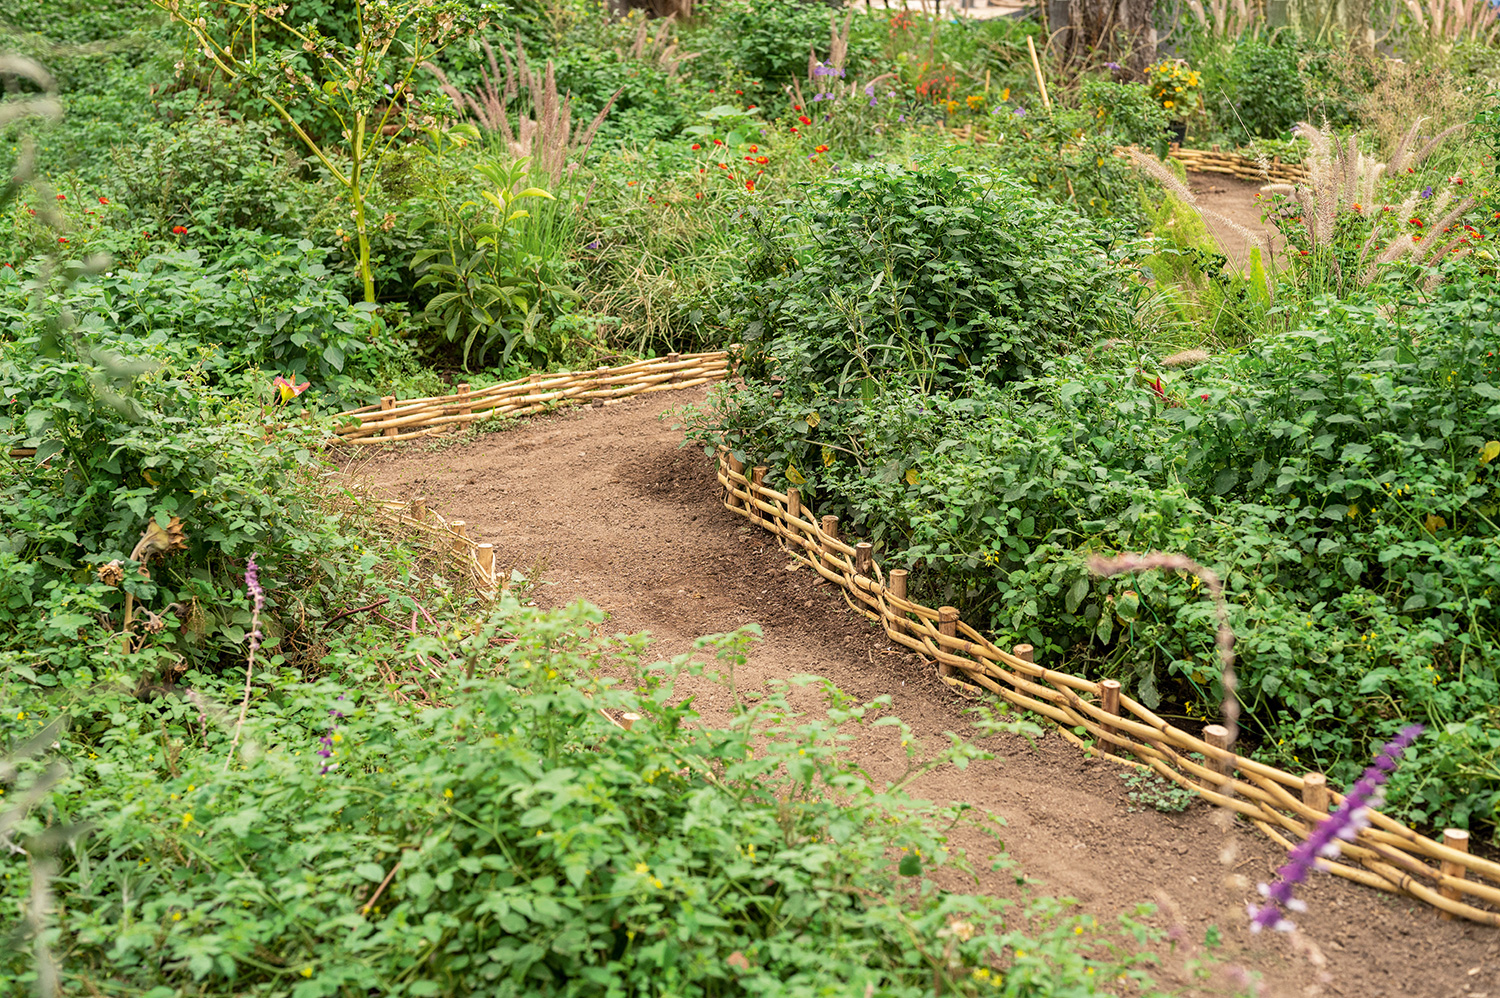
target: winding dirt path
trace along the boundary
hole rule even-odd
[[[694,639],[756,621],[765,631],[739,684],[749,691],[772,679],[811,673],[827,677],[852,696],[893,695],[894,709],[928,746],[939,748],[948,732],[975,737],[965,711],[973,705],[940,683],[928,667],[847,608],[842,596],[805,570],[793,571],[772,538],[722,508],[711,464],[660,416],[667,409],[704,398],[702,389],[627,400],[601,409],[574,410],[541,417],[458,446],[416,443],[369,456],[358,470],[392,498],[426,495],[430,505],[495,545],[497,564],[542,570],[537,599],[546,607],[586,600],[606,610],[618,631],[650,631],[661,658],[690,650]],[[983,742],[1003,758],[932,772],[913,791],[938,801],[964,801],[1002,817],[1004,846],[1037,891],[1071,897],[1103,920],[1164,898],[1179,910],[1190,956],[1202,957],[1205,930],[1217,925],[1224,941],[1214,958],[1260,974],[1265,995],[1327,994],[1368,998],[1500,998],[1500,930],[1441,920],[1426,906],[1321,876],[1300,893],[1312,908],[1300,921],[1327,958],[1326,972],[1319,972],[1280,935],[1250,936],[1243,911],[1256,882],[1270,879],[1280,857],[1258,833],[1242,828],[1234,834],[1237,854],[1229,868],[1219,862],[1225,839],[1205,804],[1174,815],[1133,808],[1115,766],[1087,760],[1054,734],[1032,746],[1006,735]],[[897,776],[905,765],[892,728],[867,731],[852,753],[877,780]],[[1192,995],[1241,993],[1229,988],[1222,969],[1208,984],[1189,980],[1181,949],[1157,975]],[[727,693],[706,682],[694,690],[699,711],[712,723],[726,718]],[[1017,896],[1014,875],[983,873],[981,887],[998,895]],[[989,871],[988,850],[977,834],[963,839],[978,870]],[[797,706],[814,711],[819,705],[806,693]],[[1155,921],[1168,928],[1174,920],[1164,912]]]

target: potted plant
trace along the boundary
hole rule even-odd
[[[1180,145],[1186,135],[1188,115],[1198,110],[1201,101],[1200,88],[1201,78],[1199,73],[1191,68],[1185,60],[1163,60],[1146,68],[1145,73],[1153,98],[1172,114],[1172,119],[1168,124],[1169,133],[1173,136],[1173,144]]]

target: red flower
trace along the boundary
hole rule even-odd
[[[797,134],[798,130],[795,126],[791,126],[790,130],[793,134]]]
[[[277,389],[281,402],[287,402],[305,392],[310,386],[310,381],[297,385],[295,374],[290,380],[278,375],[273,380],[272,385]]]
[[[64,194],[60,193],[56,195],[56,199],[60,201],[67,200]]]
[[[727,164],[722,162],[717,164],[720,169],[728,169]]]
[[[701,199],[703,195],[702,194],[701,192],[697,192],[699,193],[695,193],[695,199]]]
[[[829,151],[829,147],[826,145],[818,145],[815,149],[815,153],[825,153]]]
[[[741,90],[736,90],[735,93],[737,95],[743,95],[743,91]]]
[[[175,235],[181,235],[187,232],[186,226],[178,225],[173,227],[171,231]]]
[[[755,188],[755,181],[752,179],[748,179],[745,184],[747,191],[753,192]]]
[[[1209,400],[1211,396],[1207,393],[1200,394],[1200,399],[1205,400]]]
[[[811,119],[804,115],[798,118],[800,123],[805,126],[811,124]]]
[[[1153,381],[1148,383],[1147,387],[1156,395],[1163,400],[1167,399],[1160,377],[1159,376]]]
[[[755,162],[759,164],[764,165],[769,163],[768,157],[764,156],[760,156],[756,158]]]
[[[627,186],[635,186],[637,183],[637,181],[633,180],[627,182]]]
[[[753,110],[757,109],[758,105],[757,105],[752,104],[747,107],[747,110]]]
[[[697,151],[701,149],[701,144],[697,143],[693,143],[690,148],[694,151]]]
[[[68,244],[69,240],[64,237],[58,237],[58,244]]]
[[[1300,255],[1305,256],[1309,255],[1309,251],[1304,249],[1300,251]]]
[[[1410,225],[1411,224],[1420,228],[1424,225],[1421,219],[1417,217],[1413,217],[1408,220]]]
[[[794,112],[795,111],[799,111],[798,112],[802,111],[802,107],[801,105],[797,105],[793,107]]]
[[[105,197],[101,196],[98,198],[98,202],[105,205],[109,204],[109,200]]]
[[[718,139],[714,139],[712,144],[718,145],[722,145],[724,144],[723,140]]]
[[[748,147],[750,153],[758,153],[758,146],[753,144]]]

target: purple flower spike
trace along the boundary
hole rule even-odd
[[[1105,67],[1113,71],[1117,71],[1121,69],[1120,63],[1112,62],[1106,62]]]
[[[264,595],[263,590],[258,581],[258,568],[253,553],[247,560],[245,574],[245,582],[254,602],[254,608],[257,613],[262,611],[264,606]]]
[[[1366,810],[1383,802],[1380,788],[1397,766],[1402,754],[1424,730],[1423,725],[1415,724],[1405,728],[1381,750],[1373,763],[1351,789],[1340,808],[1315,828],[1310,836],[1291,851],[1288,862],[1279,869],[1277,881],[1273,885],[1259,884],[1258,891],[1271,902],[1263,906],[1247,905],[1253,933],[1267,927],[1289,932],[1295,926],[1285,915],[1285,911],[1306,912],[1306,904],[1292,896],[1293,886],[1305,879],[1309,871],[1317,867],[1320,858],[1331,859],[1339,855],[1339,841],[1352,841],[1361,829],[1370,825]]]
[[[1012,113],[1017,117],[1024,117],[1026,113],[1025,108],[1018,108]]]

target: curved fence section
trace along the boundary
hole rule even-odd
[[[380,403],[340,413],[334,443],[366,445],[400,441],[438,434],[484,420],[527,415],[568,403],[609,404],[635,395],[693,387],[724,379],[730,367],[727,351],[677,355],[584,372],[567,371],[521,378],[473,391],[463,383],[454,394],[398,401],[393,397],[383,398]]]
[[[720,449],[717,471],[727,508],[777,536],[790,556],[840,587],[851,606],[881,626],[889,639],[925,656],[949,685],[977,692],[982,689],[1055,722],[1061,735],[1082,749],[1124,765],[1147,768],[1215,804],[1234,809],[1284,848],[1305,837],[1344,797],[1329,790],[1322,774],[1293,775],[1236,754],[1225,747],[1227,731],[1211,724],[1197,735],[1171,724],[1123,693],[1117,681],[1095,682],[1047,669],[1033,662],[1032,646],[1020,645],[1006,652],[961,620],[956,608],[929,608],[907,599],[907,573],[899,568],[886,573],[874,562],[870,543],[850,544],[840,537],[836,516],[816,517],[793,487],[784,494],[764,486],[765,466],[746,470],[727,449]],[[1371,825],[1344,847],[1340,861],[1319,861],[1328,872],[1378,889],[1409,895],[1431,904],[1445,915],[1500,926],[1500,865],[1467,852],[1467,833],[1453,829],[1438,842],[1379,812],[1370,811]]]

